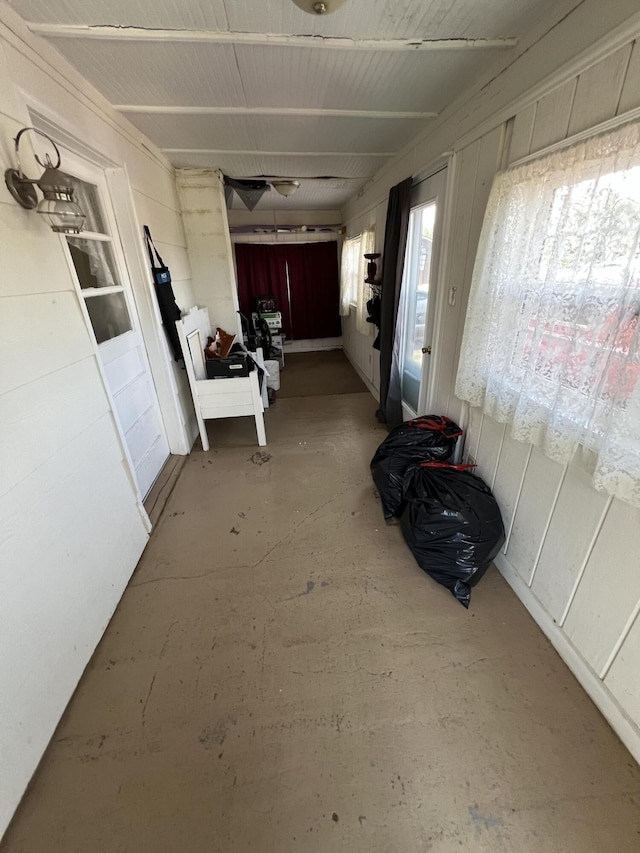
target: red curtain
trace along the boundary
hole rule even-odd
[[[272,293],[283,316],[283,327],[288,339],[298,340],[341,336],[341,322],[339,314],[339,274],[337,242],[295,244],[235,244],[240,311],[247,316],[254,310],[256,296]],[[289,288],[287,288],[287,270],[289,277]]]
[[[283,326],[286,336],[290,339],[292,335],[286,272],[286,245],[252,244],[235,244],[239,304],[241,312],[248,318],[255,309],[256,297],[263,295],[272,294],[283,317]]]
[[[337,241],[287,245],[287,261],[289,269],[289,282],[291,301],[292,336],[295,340],[336,337],[341,335],[341,322],[339,312],[339,301],[340,295]]]

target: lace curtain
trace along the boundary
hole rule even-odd
[[[366,304],[371,295],[369,286],[365,283],[368,262],[364,255],[374,253],[375,251],[375,228],[370,228],[363,231],[360,240],[360,248],[358,261],[357,282],[356,319],[356,328],[361,334],[370,335],[373,328],[372,324],[367,323],[366,319],[368,315]]]
[[[349,316],[352,299],[352,286],[354,277],[357,273],[357,263],[354,269],[355,256],[354,245],[357,241],[359,248],[359,237],[355,238],[345,238],[343,242],[341,254],[340,277],[340,315],[344,317]]]
[[[634,122],[498,174],[491,192],[474,270],[455,393],[497,421],[510,424],[513,438],[537,445],[550,458],[566,464],[576,455],[592,473],[594,486],[640,508],[640,358],[638,317],[640,312],[640,123]]]

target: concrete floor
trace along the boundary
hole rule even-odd
[[[2,847],[2,853],[413,853],[460,851],[575,853],[640,851],[640,771],[499,575],[491,570],[474,591],[469,612],[417,568],[396,527],[386,527],[369,476],[368,461],[385,432],[373,421],[374,401],[362,394],[280,400],[268,415],[268,447],[258,450],[250,420],[211,424],[212,451],[190,455],[131,583],[71,703]]]

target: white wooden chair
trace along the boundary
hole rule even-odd
[[[194,404],[203,450],[209,450],[209,443],[205,423],[207,419],[251,416],[255,418],[258,443],[262,447],[267,444],[264,420],[264,407],[259,387],[258,374],[256,369],[246,377],[207,379],[204,350],[207,338],[212,333],[207,308],[192,307],[182,319],[175,321],[183,352],[185,365]],[[263,354],[259,351],[255,360],[261,363]]]

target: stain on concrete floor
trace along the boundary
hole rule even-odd
[[[194,452],[188,460],[127,591],[78,688],[3,845],[2,853],[351,853],[477,853],[593,853],[640,850],[640,771],[497,572],[491,570],[475,590],[469,613],[417,568],[396,527],[385,525],[369,479],[368,461],[384,433],[373,421],[374,402],[366,393],[338,397],[281,399],[268,416],[269,464],[246,464],[256,448],[251,421],[211,422],[210,437],[216,455]]]

